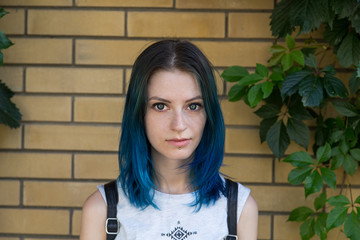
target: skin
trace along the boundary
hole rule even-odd
[[[201,139],[206,120],[206,114],[203,105],[200,88],[196,80],[191,74],[176,69],[171,71],[162,70],[153,74],[149,81],[147,90],[148,102],[145,117],[145,125],[146,133],[151,144],[151,154],[156,174],[156,184],[159,191],[172,194],[181,194],[194,191],[190,186],[188,172],[180,167],[192,160],[193,154]],[[107,206],[99,191],[97,191],[87,199],[83,207],[81,232],[80,236],[80,240],[105,240],[106,236],[104,226],[106,219],[106,212]],[[254,198],[250,195],[245,204],[244,208],[237,226],[239,240],[253,240],[257,239],[258,208]]]

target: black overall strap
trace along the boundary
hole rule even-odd
[[[117,235],[119,232],[120,228],[120,224],[117,218],[117,212],[118,194],[116,182],[115,180],[104,185],[105,192],[106,196],[107,206],[107,216],[105,228],[107,236],[106,240],[114,240]]]
[[[227,203],[227,222],[228,226],[229,234],[226,238],[226,240],[237,240],[237,208],[238,188],[238,184],[226,178]]]

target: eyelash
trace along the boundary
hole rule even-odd
[[[152,105],[152,109],[153,108],[156,110],[161,112],[166,110],[167,106],[165,103],[161,103],[161,102],[159,103],[155,103]],[[188,109],[191,111],[198,111],[202,106],[202,104],[198,103],[191,103],[188,105]],[[196,106],[196,109],[192,110],[191,110],[190,106],[191,106],[194,105]],[[163,105],[164,107],[163,109],[159,109],[158,107],[159,105]]]

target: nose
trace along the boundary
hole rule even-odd
[[[171,120],[171,129],[178,132],[182,132],[182,131],[186,130],[187,126],[186,125],[186,116],[185,118],[184,114],[182,110],[174,112],[174,113]]]

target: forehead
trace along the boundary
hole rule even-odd
[[[197,80],[191,73],[186,72],[175,69],[170,71],[168,70],[161,70],[154,73],[149,79],[147,87],[147,91],[148,97],[154,96],[154,95],[158,96],[166,97],[164,96],[172,97],[176,97],[180,95],[185,97],[189,96],[190,97],[194,97],[194,95],[201,96],[201,90]]]

